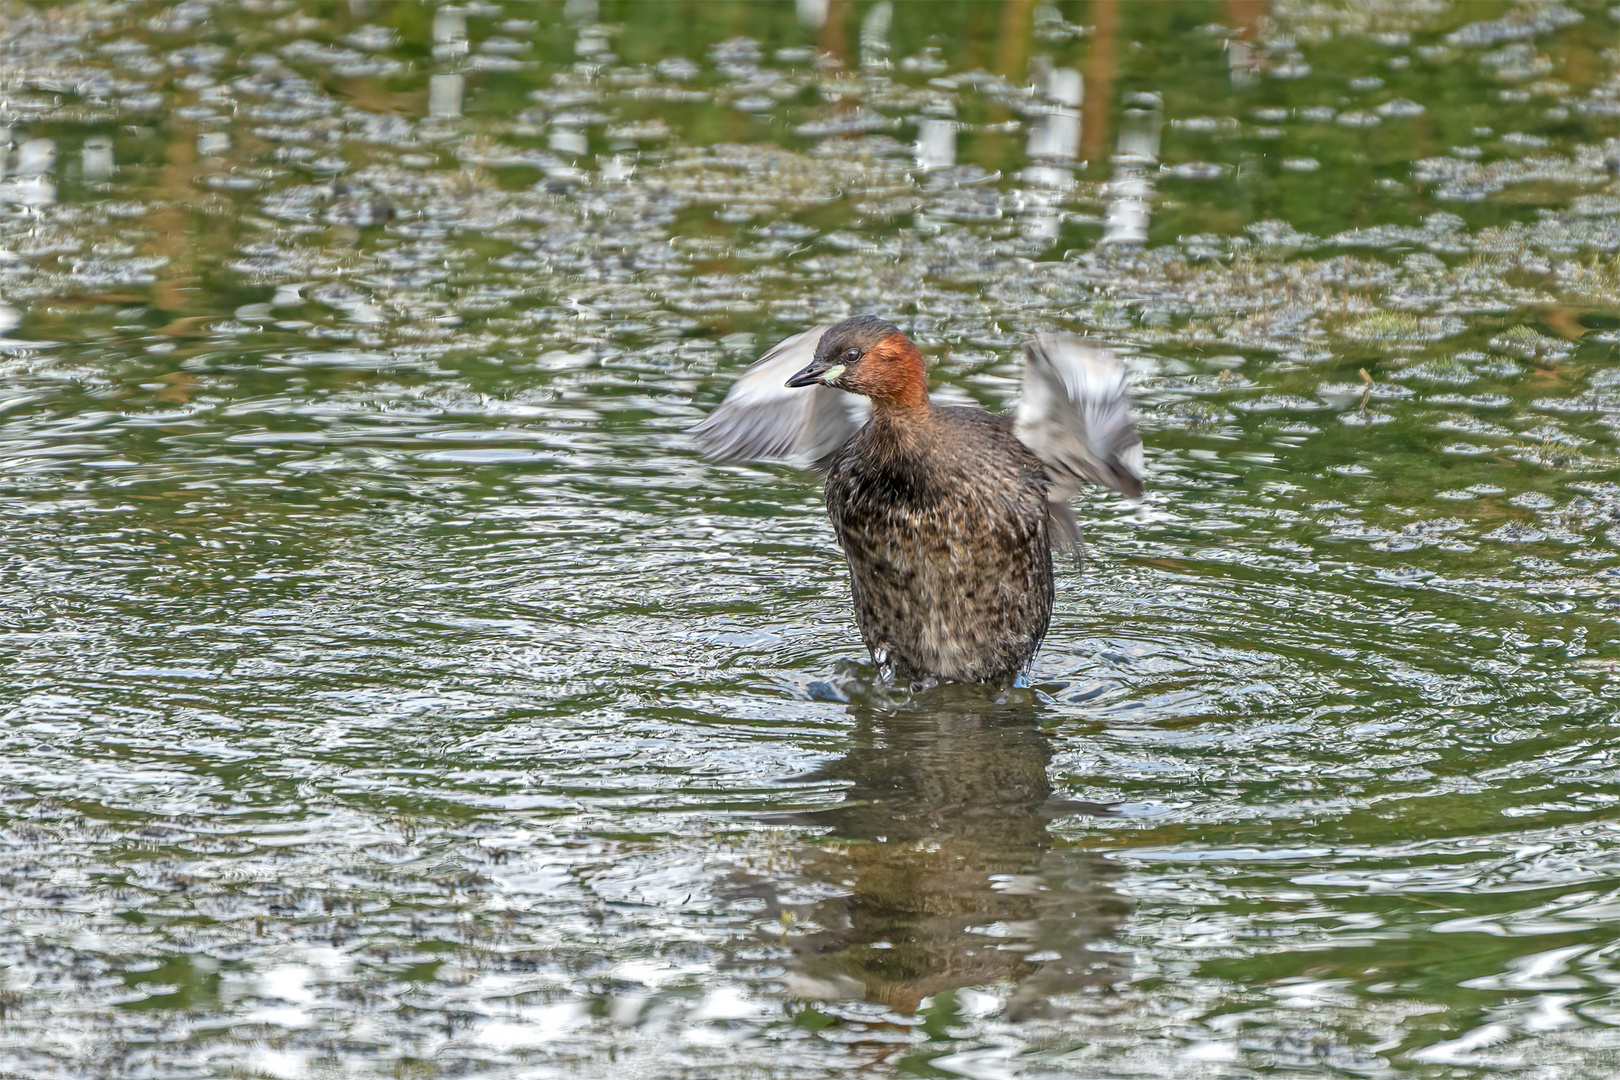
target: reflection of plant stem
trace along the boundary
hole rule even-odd
[[[1004,0],[995,67],[996,72],[1011,80],[1018,81],[1025,77],[1030,44],[1033,28],[1033,0]]]
[[[152,250],[169,260],[153,288],[153,304],[160,310],[170,312],[183,311],[187,305],[185,295],[186,287],[193,278],[186,226],[186,208],[195,197],[192,181],[196,163],[196,136],[188,126],[176,124],[168,147],[167,162],[159,172],[159,191],[161,198],[147,216],[147,222],[153,234]]]
[[[1112,85],[1116,62],[1116,46],[1119,15],[1117,0],[1096,0],[1093,12],[1094,29],[1084,71],[1085,78],[1084,99],[1082,109],[1081,158],[1088,162],[1098,159],[1107,143],[1108,126],[1107,121],[1112,101]]]
[[[828,54],[837,59],[841,67],[847,67],[847,44],[844,27],[849,7],[848,0],[831,0],[827,9],[826,20],[820,30],[818,47],[822,53]]]
[[[1270,0],[1225,0],[1223,6],[1227,23],[1238,31],[1238,37],[1251,42],[1256,37],[1258,24],[1261,19],[1270,13],[1271,5]]]
[[[1365,368],[1358,369],[1360,376],[1365,384],[1364,392],[1357,412],[1364,413],[1370,398],[1371,391],[1373,387],[1373,380]]]

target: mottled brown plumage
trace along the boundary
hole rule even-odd
[[[850,568],[855,615],[865,643],[886,675],[971,681],[1006,680],[1027,668],[1047,632],[1053,607],[1052,546],[1078,536],[1067,500],[1086,480],[1137,495],[1140,491],[1140,447],[1118,363],[1072,338],[1043,336],[1027,349],[1024,399],[1015,417],[970,408],[933,406],[927,397],[924,359],[895,326],[867,315],[789,338],[746,373],[719,409],[696,430],[712,457],[739,459],[805,452],[825,471],[828,514]],[[826,395],[836,390],[867,399],[870,406],[852,410]],[[813,349],[810,361],[783,383],[781,377]]]
[[[877,400],[871,421],[827,462],[826,497],[830,521],[850,564],[854,611],[864,641],[879,666],[904,676],[974,681],[1008,678],[1028,665],[1046,634],[1054,602],[1047,503],[1048,483],[1040,461],[1012,435],[1012,418],[969,408],[897,407]]]

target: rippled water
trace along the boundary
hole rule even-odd
[[[0,6],[0,718],[0,1074],[22,1077],[842,1076],[1599,1078],[1620,1072],[1620,856],[1615,634],[1620,545],[1620,21],[1603,6],[986,3],[426,5],[178,2]],[[942,391],[1002,409],[1015,397],[1019,342],[1043,328],[1092,333],[1131,363],[1150,460],[1145,502],[1083,498],[1089,562],[1059,569],[1059,615],[1025,690],[874,687],[814,478],[789,468],[705,464],[686,433],[765,346],[810,324],[869,310],[899,322],[931,354]]]

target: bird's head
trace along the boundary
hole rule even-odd
[[[788,387],[804,387],[822,384],[878,400],[904,405],[927,404],[924,358],[912,342],[893,324],[874,316],[863,315],[850,318],[829,328],[818,341],[812,362],[786,382]]]

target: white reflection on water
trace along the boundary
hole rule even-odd
[[[950,167],[956,164],[956,125],[953,121],[926,116],[919,123],[916,156],[919,168],[926,170]]]
[[[441,73],[430,76],[429,87],[429,116],[435,119],[452,119],[462,116],[462,100],[465,81],[464,76],[458,73]]]
[[[1108,186],[1109,197],[1102,243],[1134,245],[1147,241],[1151,204],[1157,189],[1152,177],[1158,165],[1162,112],[1162,99],[1156,94],[1139,93],[1127,96],[1128,107],[1121,114],[1118,148],[1114,160],[1114,176]]]
[[[114,176],[115,168],[113,145],[111,140],[103,136],[95,136],[85,140],[81,150],[81,159],[83,174],[86,180],[92,182],[104,181]]]
[[[6,156],[5,140],[0,140],[0,178],[0,203],[9,203],[31,208],[48,206],[56,202],[57,186],[51,176],[56,164],[56,147],[54,138],[32,138],[22,142],[14,151],[9,170],[4,167],[3,160]]]

